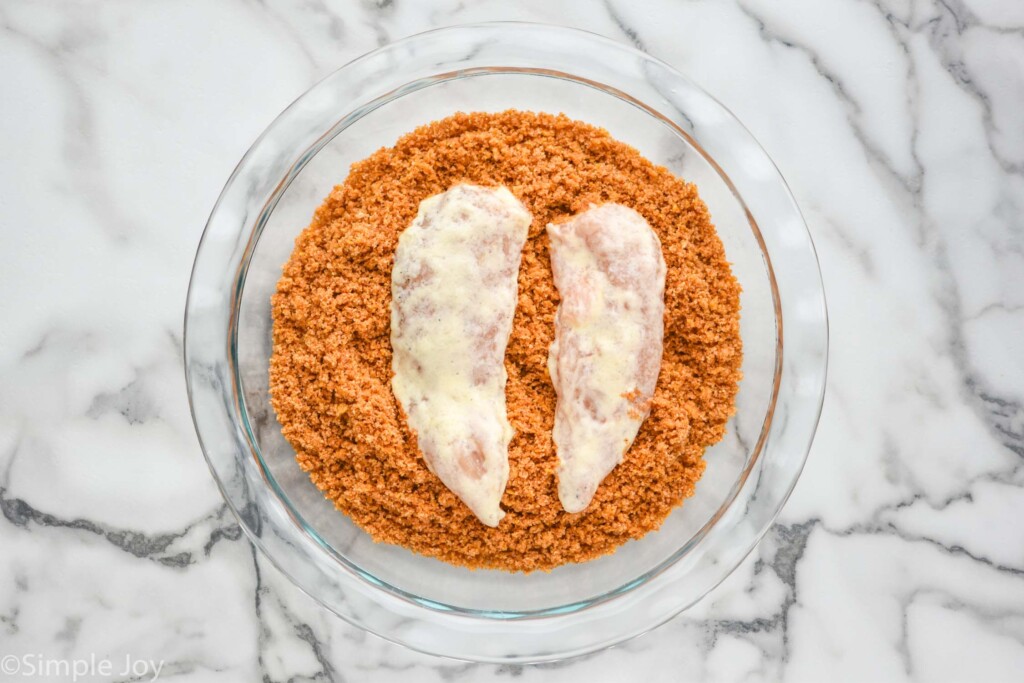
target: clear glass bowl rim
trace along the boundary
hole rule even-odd
[[[810,447],[823,399],[827,358],[827,315],[817,259],[809,233],[785,182],[767,155],[726,108],[671,67],[640,51],[596,35],[573,29],[536,24],[497,22],[435,29],[381,47],[340,68],[302,95],[276,119],[252,146],[233,173],[212,212],[198,249],[186,304],[184,356],[190,405],[199,438],[212,473],[224,497],[246,534],[271,562],[305,592],[329,609],[348,621],[388,639],[425,652],[475,661],[517,662],[551,660],[599,649],[649,630],[688,607],[723,580],[753,548],[767,530],[794,487]],[[571,78],[624,99],[665,120],[660,110],[650,108],[627,92],[605,84],[601,80],[577,76],[574,72],[537,67],[535,54],[523,55],[520,64],[510,52],[528,52],[531,44],[546,40],[552,45],[571,35],[574,46],[585,45],[598,54],[632,59],[644,66],[653,66],[675,79],[675,83],[707,101],[703,105],[718,109],[764,158],[776,178],[777,189],[783,193],[802,230],[804,256],[810,259],[814,276],[804,283],[811,291],[810,299],[819,303],[818,320],[820,329],[808,331],[809,344],[819,346],[820,362],[816,374],[817,385],[797,407],[809,415],[810,433],[805,436],[805,445],[789,469],[791,481],[776,493],[777,503],[768,518],[759,521],[752,533],[746,534],[739,547],[742,552],[732,552],[728,564],[713,583],[694,598],[683,600],[644,625],[631,624],[615,637],[565,651],[544,647],[526,648],[496,656],[490,648],[459,648],[448,650],[386,632],[349,611],[324,600],[311,585],[288,566],[294,560],[269,547],[261,528],[269,519],[254,523],[251,515],[241,512],[251,499],[241,497],[226,484],[223,462],[211,456],[210,440],[204,438],[213,428],[197,410],[196,395],[203,384],[196,353],[196,340],[189,329],[210,324],[209,315],[203,316],[203,308],[195,304],[203,271],[201,258],[214,233],[234,226],[236,242],[248,238],[240,259],[238,249],[231,250],[231,265],[235,266],[230,307],[233,314],[221,322],[229,324],[226,361],[232,366],[231,389],[226,392],[228,382],[220,382],[218,388],[232,399],[222,405],[230,412],[232,404],[237,414],[234,424],[236,441],[241,437],[248,447],[233,454],[236,465],[240,455],[244,466],[260,468],[259,476],[270,489],[292,523],[292,528],[275,528],[275,534],[304,534],[305,538],[290,539],[288,545],[329,553],[343,572],[330,578],[344,583],[361,582],[370,587],[371,599],[385,609],[397,606],[394,600],[402,601],[404,618],[423,619],[434,630],[453,620],[488,621],[501,626],[504,633],[490,631],[489,637],[504,635],[529,643],[530,623],[555,620],[570,621],[584,615],[589,620],[602,617],[597,610],[643,588],[652,589],[655,582],[673,579],[663,574],[702,541],[727,511],[735,505],[739,494],[749,483],[749,476],[767,456],[768,436],[772,428],[771,413],[789,365],[783,362],[782,330],[786,329],[786,347],[792,346],[794,325],[784,324],[782,318],[786,296],[772,276],[779,332],[775,390],[763,432],[755,454],[729,499],[714,517],[668,561],[629,584],[586,601],[533,612],[492,612],[455,608],[419,598],[384,584],[351,564],[323,542],[292,507],[265,467],[247,421],[234,361],[238,300],[245,277],[245,270],[263,224],[291,180],[320,148],[346,127],[382,104],[409,92],[411,83],[421,87],[443,80],[510,71]],[[259,147],[269,144],[272,131],[294,125],[294,113],[319,92],[330,88],[349,71],[374,60],[392,58],[414,50],[422,58],[437,57],[428,72],[404,80],[403,86],[387,91],[382,83],[375,97],[364,96],[362,105],[341,116],[311,145],[276,151],[296,156],[255,219],[246,211],[227,220],[216,220],[230,213],[226,207],[233,199],[231,189],[251,185],[250,176],[259,171],[257,159]],[[484,66],[460,60],[456,70],[447,69],[446,54],[454,45],[473,46],[482,42],[505,51],[502,62]],[[696,132],[670,123],[677,132],[704,154]],[[774,271],[754,214],[748,208],[751,226],[760,241],[770,272]],[[466,635],[465,625],[448,624],[456,634]],[[722,177],[732,186],[732,176],[720,170]],[[260,206],[247,195],[249,208]],[[718,167],[716,159],[705,153],[705,157]],[[614,618],[615,609],[603,619]],[[746,203],[734,189],[737,200]],[[380,591],[391,592],[386,598]]]

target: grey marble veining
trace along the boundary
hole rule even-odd
[[[160,678],[236,681],[702,680],[1007,681],[1024,678],[1024,145],[1024,4],[1007,0],[814,0],[501,2],[323,1],[103,3],[9,0],[0,5],[0,313],[0,654],[163,661]],[[189,418],[180,358],[182,309],[195,247],[209,210],[238,159],[275,114],[330,70],[385,42],[428,28],[497,18],[573,24],[643,48],[689,74],[732,109],[772,155],[792,187],[817,243],[830,307],[832,337],[829,388],[821,424],[804,476],[776,526],[746,562],[704,601],[658,630],[606,652],[538,668],[467,665],[415,654],[348,626],[302,595],[243,539],[206,469]]]

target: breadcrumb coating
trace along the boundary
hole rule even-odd
[[[597,127],[558,115],[511,110],[499,113],[461,113],[420,127],[353,166],[343,184],[334,188],[299,237],[272,299],[273,349],[270,365],[270,396],[284,435],[297,452],[298,463],[331,501],[377,541],[396,544],[456,565],[514,571],[542,570],[598,557],[659,527],[674,507],[690,496],[705,467],[703,450],[723,437],[740,380],[739,288],[698,190]],[[496,529],[485,526],[427,468],[391,388],[390,306],[392,265],[399,234],[414,220],[420,201],[462,182],[508,188],[534,214],[519,273],[518,305],[506,356],[508,417],[516,431],[509,450],[510,477],[501,503],[507,513]],[[557,496],[557,460],[551,436],[556,396],[546,367],[558,298],[551,271],[545,227],[603,202],[618,202],[639,211],[659,236],[667,267],[663,361],[650,413],[623,462],[604,480],[588,509],[578,515],[564,512]]]

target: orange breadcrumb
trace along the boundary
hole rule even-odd
[[[704,469],[703,451],[721,438],[732,411],[740,373],[739,286],[732,275],[721,244],[697,190],[599,128],[558,115],[510,112],[458,114],[419,128],[353,166],[346,181],[331,192],[298,240],[273,297],[273,352],[270,365],[271,399],[285,436],[296,450],[298,462],[322,492],[377,541],[391,543],[458,565],[528,571],[595,558],[658,527],[674,507],[691,494]],[[508,416],[516,432],[509,451],[510,477],[501,503],[508,514],[495,529],[486,527],[428,470],[392,391],[389,317],[392,264],[399,234],[414,220],[420,201],[461,182],[508,187],[534,215],[519,274],[518,305],[506,357]],[[552,440],[555,394],[546,366],[558,296],[553,284],[545,226],[603,202],[619,202],[640,212],[659,236],[667,265],[664,356],[651,411],[623,462],[605,479],[588,509],[574,516],[563,512],[557,496],[555,451]]]

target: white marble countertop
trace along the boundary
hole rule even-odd
[[[687,680],[1007,681],[1024,679],[1024,112],[1024,4],[1011,0],[883,0],[692,2],[278,1],[104,3],[6,0],[0,8],[0,499],[0,656],[27,662],[109,659],[112,671],[97,678],[123,680],[126,657],[144,681],[146,661],[162,662],[161,679],[251,681]],[[579,26],[641,47],[688,73],[734,111],[778,162],[807,218],[819,251],[830,309],[832,338],[829,386],[821,424],[805,473],[778,523],[751,557],[701,604],[653,633],[608,651],[542,668],[469,665],[419,655],[360,632],[322,610],[255,554],[226,510],[201,455],[189,415],[181,364],[182,309],[195,247],[215,197],[243,152],[278,111],[329,71],[383,42],[441,25],[495,19],[523,19]],[[65,680],[64,675],[32,676],[24,669],[2,680]]]

